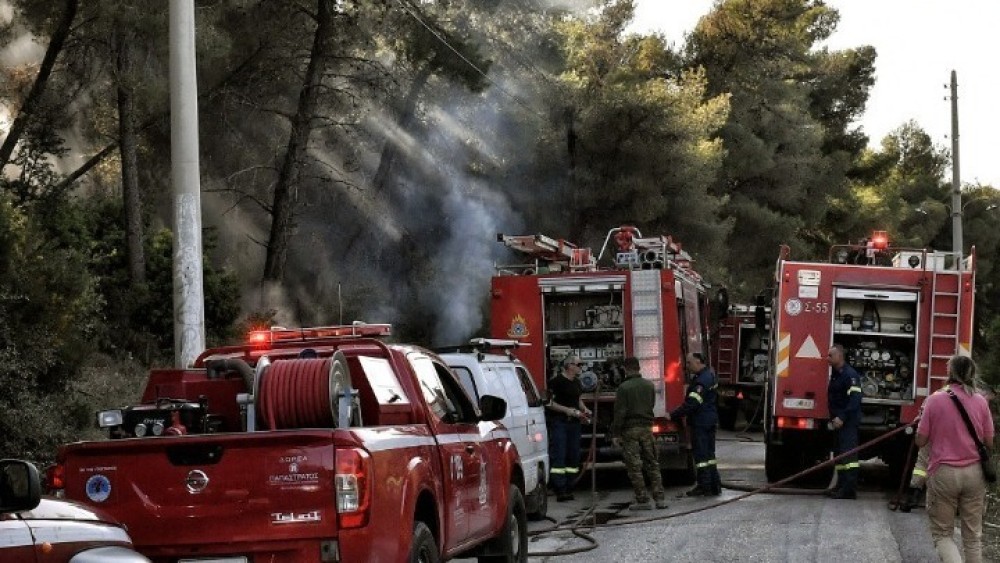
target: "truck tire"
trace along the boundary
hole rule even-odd
[[[825,461],[824,454],[829,455],[821,448],[799,447],[787,445],[779,445],[767,443],[765,453],[765,470],[768,483],[774,483],[780,481]],[[831,481],[833,477],[833,466],[828,466],[792,481],[787,485],[794,486],[825,488]]]
[[[414,525],[413,534],[408,562],[411,563],[438,563],[441,561],[439,552],[432,532],[423,522],[417,521]]]
[[[728,406],[718,410],[719,427],[724,430],[731,431],[736,429],[738,414],[738,410],[736,406]]]
[[[800,469],[786,447],[782,445],[778,445],[767,443],[765,450],[765,470],[767,481],[770,483],[778,482],[800,471]]]
[[[538,468],[538,475],[537,484],[533,495],[534,499],[533,506],[533,511],[528,514],[528,519],[535,521],[539,521],[545,519],[547,515],[548,501],[548,496],[547,483],[543,468]]]
[[[527,563],[528,543],[526,513],[523,495],[517,485],[510,485],[507,515],[505,524],[499,535],[486,546],[488,552],[495,554],[478,556],[479,563]]]

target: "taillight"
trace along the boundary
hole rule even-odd
[[[45,474],[45,487],[46,493],[55,496],[62,497],[65,487],[64,466],[60,464],[55,464],[47,468]]]
[[[653,434],[657,434],[671,432],[677,432],[679,429],[676,423],[668,421],[664,418],[655,418],[651,429]]]
[[[355,528],[364,526],[368,523],[371,497],[371,457],[366,451],[356,448],[345,448],[336,450],[335,475],[335,489],[339,528]]]
[[[777,417],[777,424],[778,428],[801,429],[815,429],[815,420],[811,418],[787,417]]]

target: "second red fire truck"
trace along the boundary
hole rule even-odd
[[[781,480],[830,457],[830,438],[825,436],[829,415],[827,407],[828,350],[834,343],[845,347],[847,362],[860,373],[863,393],[860,441],[864,442],[915,420],[925,399],[947,381],[947,360],[955,354],[971,354],[975,276],[975,252],[968,256],[922,249],[891,249],[885,232],[878,232],[861,245],[833,246],[827,262],[792,261],[785,246],[777,261],[771,337],[773,342],[766,415],[766,470],[769,481]],[[903,470],[910,437],[902,436],[863,453],[862,458],[881,457],[895,474]]]
[[[686,382],[683,359],[688,352],[708,353],[706,286],[692,266],[691,256],[669,236],[644,237],[636,227],[625,226],[609,231],[601,255],[594,257],[588,249],[542,235],[511,236],[499,235],[497,239],[526,259],[520,264],[498,266],[491,286],[491,333],[494,338],[515,339],[527,345],[516,348],[514,353],[535,375],[539,388],[545,389],[547,380],[556,374],[561,361],[572,354],[579,357],[585,367],[580,379],[585,391],[584,399],[596,413],[596,449],[591,463],[617,462],[622,454],[608,436],[616,388],[624,378],[623,358],[633,355],[640,360],[643,376],[653,382],[656,390],[654,433],[657,439],[663,470],[677,470],[686,482],[694,476],[689,441],[682,427],[665,419],[666,412],[683,402]],[[592,433],[589,426],[584,429],[583,452],[589,451]],[[607,262],[600,262],[607,247],[614,247]]]

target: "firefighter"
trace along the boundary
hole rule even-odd
[[[577,356],[569,356],[563,361],[561,373],[548,380],[549,401],[546,406],[546,420],[549,436],[550,472],[550,483],[556,494],[558,503],[573,500],[572,488],[576,477],[579,472],[581,433],[581,422],[589,420],[590,412],[581,399],[582,389],[577,378],[582,371],[582,364]]]
[[[668,415],[668,420],[672,420],[687,417],[691,429],[693,456],[696,465],[697,485],[692,489],[686,492],[686,496],[716,496],[721,494],[721,481],[715,456],[715,446],[716,426],[718,421],[717,406],[717,395],[718,379],[713,370],[707,366],[703,353],[689,353],[686,359],[686,367],[690,375],[690,381],[684,403]]]
[[[635,494],[635,502],[629,507],[632,511],[653,509],[644,479],[648,479],[656,508],[661,509],[667,508],[652,430],[655,389],[653,383],[643,378],[640,369],[640,362],[634,357],[629,357],[624,360],[626,378],[616,390],[613,419],[611,428],[614,444],[622,449],[624,462]]]
[[[828,389],[828,404],[831,418],[830,428],[837,432],[836,456],[858,447],[859,442],[859,431],[862,391],[860,384],[860,377],[853,367],[846,363],[843,345],[836,344],[828,351],[828,362],[832,369]],[[826,492],[828,497],[839,499],[856,499],[856,487],[860,466],[857,453],[840,460],[836,466],[837,476],[837,487]]]

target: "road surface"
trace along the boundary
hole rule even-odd
[[[887,505],[891,493],[880,486],[879,466],[866,464],[862,476],[862,491],[857,501],[833,500],[817,496],[760,495],[693,515],[621,527],[599,528],[591,533],[600,545],[590,552],[558,557],[531,557],[532,561],[610,562],[615,561],[725,562],[730,561],[767,562],[880,562],[930,563],[938,561],[927,531],[925,511],[920,509],[908,514],[889,511]],[[762,443],[740,441],[734,433],[722,432],[717,451],[723,480],[754,485],[764,485],[764,448]],[[599,520],[614,523],[636,516],[626,508],[632,493],[623,470],[601,474],[595,496]],[[573,523],[586,513],[591,504],[588,475],[577,492],[575,502],[557,503],[550,497],[550,515],[562,523]],[[637,513],[642,517],[666,515],[736,497],[743,492],[726,489],[721,498],[709,499],[676,498],[688,487],[672,487],[668,489],[670,507],[666,510]],[[586,546],[587,542],[565,531],[532,537],[529,547],[531,553],[557,551]],[[532,522],[529,529],[538,530],[551,526],[552,522]]]

